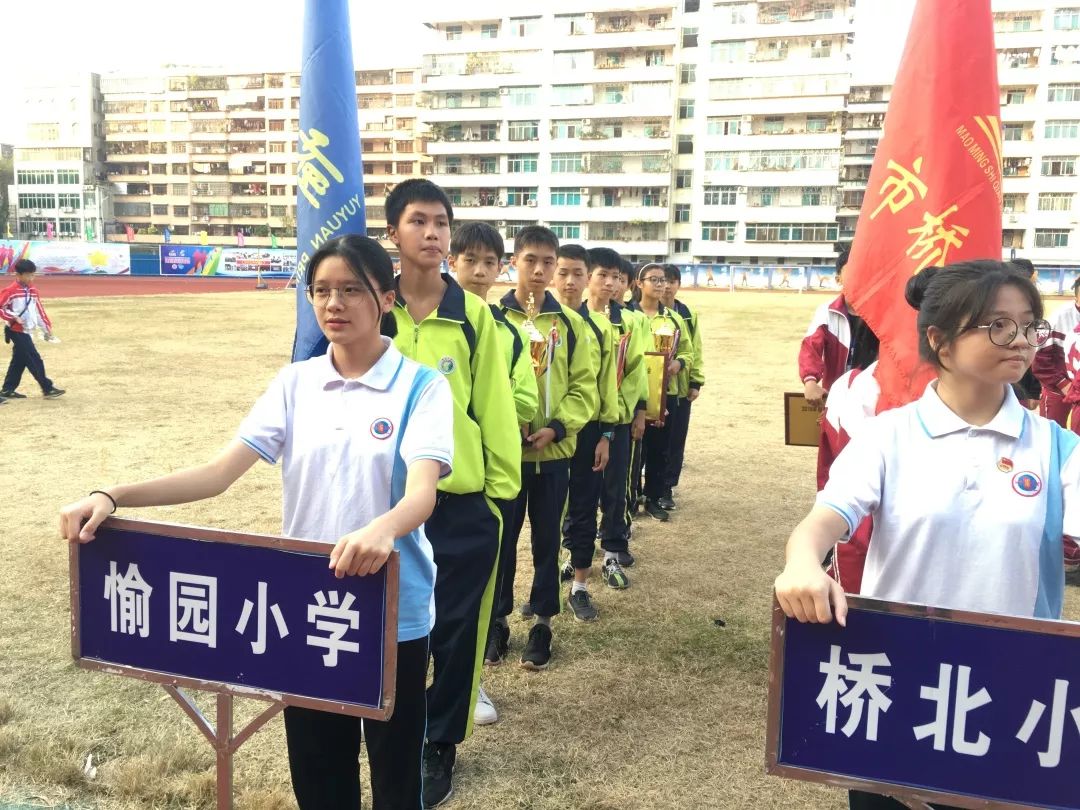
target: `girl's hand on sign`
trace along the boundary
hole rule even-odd
[[[775,582],[776,597],[785,615],[804,623],[829,623],[834,617],[841,626],[846,626],[847,604],[846,597],[840,584],[826,573],[817,561],[790,561]]]
[[[381,569],[394,549],[394,534],[392,530],[381,528],[376,521],[361,529],[346,535],[338,541],[331,553],[329,561],[329,567],[339,579],[347,575],[363,576],[376,573]]]
[[[95,539],[95,529],[113,512],[113,505],[108,498],[101,494],[93,494],[62,508],[60,516],[60,533],[62,538],[69,542],[87,543]]]

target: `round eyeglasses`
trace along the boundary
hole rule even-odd
[[[309,298],[316,306],[326,307],[336,291],[343,304],[350,305],[362,299],[365,295],[369,294],[367,289],[361,285],[356,285],[346,285],[340,288],[320,285],[313,285],[306,288]]]
[[[969,326],[968,329],[985,329],[991,342],[995,345],[1002,347],[1007,347],[1011,345],[1021,331],[1021,327],[1013,319],[1005,317],[995,318],[990,324]],[[1023,335],[1031,347],[1041,347],[1049,340],[1051,333],[1051,326],[1048,321],[1041,319],[1026,323],[1022,328]]]

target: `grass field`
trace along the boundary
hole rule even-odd
[[[763,771],[770,593],[788,533],[813,497],[813,450],[783,447],[782,392],[797,388],[795,360],[799,339],[820,296],[690,292],[684,297],[702,313],[708,382],[695,410],[677,513],[670,524],[644,523],[635,528],[633,587],[624,593],[593,587],[602,618],[591,626],[557,618],[554,664],[540,675],[506,665],[486,672],[485,683],[502,716],[497,725],[480,729],[459,750],[456,795],[449,808],[594,810],[648,808],[841,808],[847,800],[840,792],[767,777]],[[241,418],[287,357],[294,327],[291,294],[246,293],[54,300],[49,310],[63,344],[43,346],[50,375],[69,395],[55,401],[41,400],[28,379],[22,389],[33,397],[0,408],[4,430],[0,552],[5,562],[0,584],[0,800],[108,808],[211,808],[214,761],[210,747],[159,686],[75,669],[70,658],[66,545],[57,538],[58,508],[98,486],[145,477],[203,460],[232,436]],[[123,514],[245,531],[275,533],[280,525],[278,470],[260,464],[229,492],[210,502]],[[238,808],[293,808],[280,720],[275,720],[243,747],[235,760]],[[1066,615],[1080,619],[1079,589],[1071,587]],[[237,725],[265,705],[246,700],[238,709]],[[513,618],[514,651],[521,652],[526,626]],[[88,753],[99,770],[91,782],[81,772]],[[520,554],[519,584],[528,582],[528,554]]]

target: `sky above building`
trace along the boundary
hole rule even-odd
[[[38,0],[32,3],[5,2],[0,15],[4,29],[14,35],[5,38],[5,79],[0,84],[0,143],[18,143],[23,132],[23,113],[19,103],[22,87],[45,75],[59,73],[157,70],[166,65],[219,67],[231,70],[297,70],[300,64],[304,1],[294,0],[268,6],[264,0],[186,0],[180,5],[148,3],[144,0]],[[417,0],[385,6],[362,0],[350,0],[355,61],[358,70],[417,63],[433,33],[422,24],[431,13],[445,14],[445,0]],[[852,61],[856,83],[889,82],[893,76],[899,56],[914,0],[860,0],[856,51]],[[507,0],[499,5],[503,14],[529,13],[537,8],[532,0]],[[472,7],[491,6],[486,0],[458,0],[454,11],[466,20]]]

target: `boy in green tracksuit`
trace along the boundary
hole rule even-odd
[[[643,468],[642,443],[645,427],[644,418],[645,402],[647,390],[647,377],[642,382],[640,410],[642,411],[642,426],[640,432],[632,430],[630,445],[629,470],[626,477],[625,512],[625,523],[627,540],[632,534],[632,524],[634,516],[639,513],[644,500],[641,489],[641,472]],[[648,320],[642,313],[633,309],[634,297],[637,287],[635,265],[621,256],[621,263],[614,298],[623,308],[622,317],[632,330],[636,327],[641,338],[640,343],[643,352],[651,349]]]
[[[628,482],[630,475],[632,448],[640,442],[645,430],[646,373],[643,353],[650,348],[648,326],[641,314],[627,308],[621,303],[629,280],[629,274],[620,255],[610,248],[593,248],[588,251],[592,266],[589,284],[589,308],[594,311],[605,312],[615,332],[616,357],[620,355],[619,346],[623,344],[621,367],[616,361],[616,376],[619,404],[619,416],[613,432],[601,495],[601,514],[600,533],[601,545],[605,552],[605,571],[608,558],[613,556],[620,569],[631,567],[635,562],[628,546],[631,531],[631,519],[628,507]],[[611,302],[604,307],[603,295],[608,284],[611,288]],[[605,574],[605,584],[615,587]]]
[[[642,455],[645,478],[644,484],[645,512],[656,520],[667,521],[670,514],[658,503],[664,494],[670,449],[671,416],[678,408],[679,381],[678,375],[689,366],[692,357],[691,342],[684,322],[676,313],[664,306],[663,297],[668,281],[664,265],[651,263],[643,266],[637,275],[638,288],[631,308],[644,314],[648,320],[650,336],[648,351],[658,349],[656,337],[665,331],[679,335],[668,366],[669,382],[661,408],[666,408],[667,415],[662,426],[654,424],[647,426],[642,443]]]
[[[570,486],[563,529],[563,545],[570,551],[570,558],[563,570],[564,578],[573,580],[567,603],[578,621],[594,621],[598,615],[586,586],[591,571],[597,528],[596,516],[614,428],[619,416],[619,406],[616,379],[616,346],[611,322],[600,311],[592,312],[584,296],[589,286],[591,267],[588,251],[578,245],[563,245],[559,248],[553,283],[557,298],[562,305],[578,313],[592,332],[595,339],[589,346],[589,361],[598,395],[593,413],[578,435],[577,444],[570,468]],[[603,565],[603,575],[615,588],[626,588],[630,583],[611,554]],[[605,310],[612,290],[609,282],[601,293]]]
[[[675,272],[668,274],[668,285],[664,299],[665,305],[679,315],[682,319],[691,340],[692,354],[690,364],[679,374],[679,406],[673,418],[670,453],[665,481],[665,495],[660,501],[661,507],[669,510],[674,509],[673,491],[679,484],[690,420],[692,403],[697,399],[704,384],[704,372],[701,335],[696,313],[676,297],[681,287],[681,274],[671,265]]]
[[[514,537],[519,536],[527,508],[531,526],[534,573],[529,602],[536,620],[521,658],[522,667],[540,671],[550,663],[551,650],[550,618],[560,612],[558,561],[561,516],[568,492],[570,460],[574,457],[577,435],[590,419],[596,407],[597,389],[589,358],[589,342],[596,339],[578,314],[560,305],[547,289],[555,272],[559,240],[551,230],[541,226],[527,226],[516,235],[513,263],[518,275],[517,287],[500,300],[499,306],[510,322],[521,327],[529,336],[529,350],[538,381],[539,407],[523,432],[522,485],[516,508]],[[496,610],[497,621],[492,627],[494,651],[501,660],[508,648],[509,629],[506,619],[513,607],[513,588],[516,563],[513,553],[500,558],[501,584]]]
[[[439,483],[440,498],[424,529],[432,547],[438,572],[435,587],[436,621],[429,638],[435,675],[428,691],[428,724],[423,767],[425,808],[435,806],[451,794],[456,747],[471,732],[473,705],[478,691],[481,659],[490,616],[501,530],[497,501],[514,499],[519,491],[521,450],[514,406],[497,325],[486,303],[465,291],[441,267],[449,248],[452,207],[444,192],[430,181],[416,179],[399,183],[387,197],[386,208],[389,236],[399,248],[401,269],[396,285],[397,301],[392,313],[396,324],[395,345],[404,355],[440,371],[450,384],[454,402],[454,471]]]

